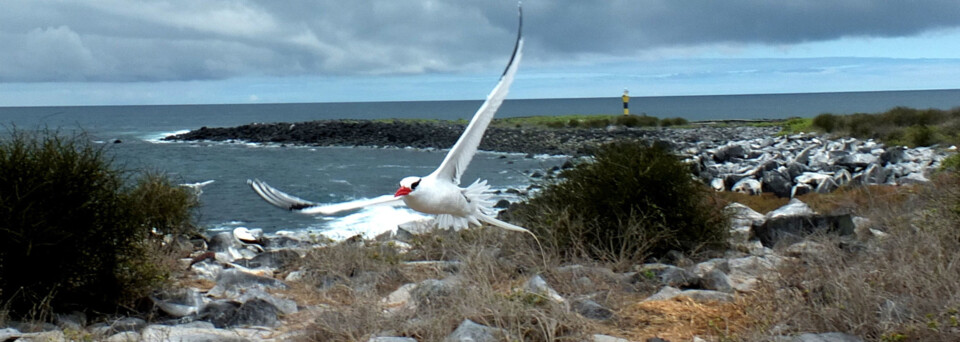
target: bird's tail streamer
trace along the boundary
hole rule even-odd
[[[527,229],[519,226],[514,225],[484,214],[479,214],[478,217],[480,220],[491,225],[507,230],[519,232],[524,232],[531,235],[535,240],[540,250],[541,256],[543,260],[544,267],[546,270],[547,266],[545,252],[537,236]]]

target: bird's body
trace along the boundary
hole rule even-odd
[[[492,201],[486,192],[489,188],[485,181],[478,180],[465,188],[459,186],[461,176],[476,153],[483,134],[504,99],[513,80],[520,60],[523,43],[521,30],[518,30],[517,40],[510,60],[498,83],[474,116],[458,140],[448,153],[439,167],[429,175],[421,177],[414,176],[401,179],[399,188],[394,195],[386,195],[375,198],[342,203],[325,205],[301,199],[282,192],[258,180],[247,181],[257,193],[270,204],[289,210],[307,214],[318,214],[329,215],[374,205],[404,205],[419,212],[435,215],[437,227],[459,229],[485,222],[508,230],[530,232],[525,229],[499,220],[493,217]],[[522,11],[519,19],[522,27]]]

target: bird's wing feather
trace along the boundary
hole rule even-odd
[[[439,167],[432,175],[442,179],[452,180],[454,184],[459,184],[461,176],[468,166],[475,154],[485,131],[507,94],[521,59],[523,42],[522,35],[522,11],[521,11],[517,38],[512,56],[499,82],[476,113],[458,140],[448,153]]]
[[[259,180],[248,180],[248,183],[259,196],[272,205],[288,210],[306,214],[313,214],[332,215],[337,213],[375,205],[401,205],[403,200],[392,195],[385,195],[370,199],[364,199],[353,201],[326,205],[302,199],[283,192]]]

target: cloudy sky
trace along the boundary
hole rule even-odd
[[[60,1],[50,0],[1,0],[0,5],[0,106],[386,101],[482,99],[494,85],[510,54],[517,27],[516,2],[507,0],[290,0],[286,1],[200,0],[131,1],[113,0]],[[634,96],[691,95],[931,89],[960,89],[960,0],[802,0],[780,1],[758,0],[526,0],[523,5],[526,49],[510,98],[581,97],[617,96],[627,87]]]

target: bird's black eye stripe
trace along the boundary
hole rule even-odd
[[[420,183],[421,180],[419,180],[411,184],[411,190],[415,190]]]

